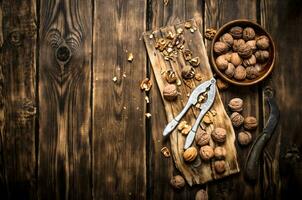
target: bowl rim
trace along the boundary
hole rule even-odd
[[[214,70],[219,76],[221,78],[225,81],[232,84],[239,86],[248,86],[255,85],[260,82],[264,80],[267,76],[271,74],[272,71],[275,66],[275,60],[276,54],[275,45],[273,40],[270,34],[259,24],[255,22],[251,21],[247,19],[236,19],[238,20],[233,20],[228,22],[221,27],[219,28],[212,41],[211,48],[211,60]],[[214,43],[219,39],[219,35],[221,35],[223,30],[230,26],[234,24],[238,25],[238,23],[248,23],[262,30],[269,39],[272,45],[272,53],[273,51],[272,59],[271,63],[267,71],[259,78],[253,81],[249,82],[241,82],[234,80],[231,79],[227,77],[217,68],[214,57]]]

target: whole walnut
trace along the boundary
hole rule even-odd
[[[217,173],[221,173],[225,172],[226,168],[226,164],[224,160],[218,160],[214,162],[214,166],[215,170]]]
[[[211,159],[212,157],[213,159],[214,153],[213,148],[211,146],[207,145],[201,147],[199,152],[202,159],[206,161]]]
[[[246,66],[251,66],[256,64],[256,58],[253,54],[250,58],[243,60],[243,66],[248,67]]]
[[[200,130],[199,132],[198,130],[195,136],[195,141],[197,145],[202,146],[203,146],[209,143],[210,139],[210,135],[203,130]]]
[[[176,85],[172,84],[169,84],[165,86],[163,90],[163,95],[166,100],[171,101],[175,100],[177,98],[178,94],[177,88]]]
[[[218,127],[216,128],[212,131],[211,135],[214,141],[219,142],[217,143],[221,143],[225,142],[226,138],[226,130],[223,128]]]
[[[234,39],[233,38],[231,34],[227,33],[226,33],[220,37],[220,41],[225,43],[230,47],[232,47]]]
[[[244,80],[246,77],[246,70],[242,65],[238,65],[240,66],[236,67],[234,75],[234,78],[237,80]]]
[[[250,40],[245,43],[250,46],[253,52],[255,52],[257,50],[256,41],[257,40]]]
[[[182,74],[181,72],[183,78],[186,79],[190,79],[194,77],[195,73],[195,71],[193,67],[189,65],[187,65],[183,67],[182,72]]]
[[[237,39],[239,40],[234,40],[233,45],[233,49],[236,53],[239,49],[239,47],[245,44],[245,41],[243,39]]]
[[[226,155],[226,149],[224,147],[218,146],[214,149],[214,155],[216,159],[224,159]]]
[[[237,112],[241,112],[243,109],[243,100],[239,98],[234,98],[230,100],[228,105],[231,110],[232,111]]]
[[[259,76],[259,72],[257,70],[254,66],[250,66],[246,68],[246,77],[249,79],[254,79]]]
[[[257,128],[258,124],[257,119],[255,117],[249,116],[245,118],[244,123],[244,128],[247,130],[252,130],[256,128]]]
[[[230,118],[232,123],[234,127],[239,127],[243,124],[244,120],[244,118],[240,113],[236,112],[235,112],[231,114]]]
[[[240,45],[238,49],[238,53],[240,57],[241,56],[243,58],[249,58],[251,57],[253,52],[250,46],[246,44],[242,44],[244,45]]]
[[[177,78],[175,71],[171,70],[168,70],[165,75],[166,80],[168,83],[172,83],[176,82]]]
[[[232,52],[227,52],[229,53],[224,54],[225,59],[229,62],[231,62],[231,58]]]
[[[235,72],[235,67],[232,63],[228,63],[228,66],[224,73],[225,73],[226,76],[230,78],[232,78]]]
[[[262,72],[264,68],[264,66],[258,63],[256,63],[255,67],[258,73]]]
[[[239,133],[237,137],[237,139],[239,143],[240,144],[244,146],[250,144],[252,140],[252,136],[250,132],[246,131],[243,131]]]
[[[246,27],[243,31],[242,38],[247,41],[250,40],[254,39],[256,34],[255,33],[254,29],[250,27]]]
[[[259,50],[255,52],[255,55],[256,59],[259,63],[263,63],[267,61],[269,57],[269,52],[265,50]]]
[[[263,35],[263,36],[258,37],[256,40],[256,44],[258,48],[264,50],[268,48],[270,44],[269,41],[268,37]]]
[[[208,200],[208,194],[206,190],[202,189],[198,191],[195,196],[195,200]]]
[[[184,160],[188,162],[190,162],[194,160],[195,160],[196,157],[198,153],[196,148],[194,147],[190,147],[184,151],[183,156]]]
[[[173,176],[170,181],[170,183],[174,188],[179,189],[183,188],[185,185],[185,181],[183,177],[179,175],[175,175],[177,176]]]
[[[232,27],[230,30],[230,34],[234,37],[232,38],[238,39],[242,37],[243,29],[241,27],[237,26],[234,26],[236,27]]]
[[[214,44],[214,52],[220,55],[225,53],[228,52],[229,48],[229,46],[224,42],[219,42],[221,41],[217,42]]]
[[[235,66],[237,66],[241,64],[242,62],[242,60],[238,53],[234,52],[236,53],[232,53],[231,55],[230,62]]]
[[[221,56],[218,56],[216,60],[216,64],[218,69],[223,71],[224,70],[226,69],[228,65],[228,61],[226,60],[224,55],[219,55]]]

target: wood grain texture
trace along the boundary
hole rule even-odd
[[[193,199],[197,190],[200,186],[191,188],[190,186],[181,191],[176,191],[169,185],[170,179],[173,175],[180,174],[173,164],[172,158],[166,159],[163,156],[160,151],[163,146],[169,146],[169,140],[163,140],[162,131],[167,123],[167,120],[165,115],[165,111],[159,90],[158,90],[156,83],[150,94],[150,98],[152,101],[150,107],[152,116],[156,116],[151,118],[151,129],[150,134],[152,134],[152,139],[150,147],[151,156],[149,156],[151,165],[152,173],[150,177],[151,187],[150,191],[151,195],[150,199]],[[170,25],[188,19],[195,18],[202,21],[203,11],[203,1],[195,0],[186,1],[184,0],[170,0],[165,7],[163,0],[152,0],[150,4],[150,24],[149,29],[154,30],[164,26]],[[151,73],[152,81],[153,79],[155,84],[155,78],[153,73]],[[200,31],[202,32],[203,27],[199,26]],[[150,69],[151,65],[149,65]]]
[[[268,0],[260,0],[260,23],[272,36],[276,46],[277,52],[275,69],[269,80],[266,81],[265,86],[274,89],[277,102],[280,108],[280,121],[273,137],[269,143],[263,157],[263,180],[263,198],[268,199],[288,199],[295,198],[302,195],[302,187],[301,174],[302,164],[301,160],[302,142],[300,135],[302,114],[302,110],[300,100],[302,94],[299,83],[301,72],[302,59],[300,55],[302,40],[302,36],[299,34],[302,30],[302,25],[301,2],[296,0],[279,2]],[[266,106],[264,109],[264,120],[268,119],[268,110]]]
[[[92,1],[55,0],[53,1],[41,0],[40,16],[39,85],[39,148],[38,172],[39,180],[38,195],[39,199],[92,199],[91,170],[91,144],[89,135],[91,120],[90,116],[91,70],[91,63],[92,21]]]
[[[36,164],[35,145],[35,133],[36,95],[35,87],[36,83],[36,9],[35,2],[30,0],[18,1],[0,1],[0,17],[1,21],[0,32],[0,101],[0,157],[0,191],[1,199],[36,199],[36,183],[35,168]]]
[[[95,199],[146,199],[146,154],[145,107],[144,93],[140,91],[140,83],[146,76],[146,56],[141,34],[145,31],[146,23],[146,1],[132,0],[134,1],[122,1],[116,0],[112,1],[103,0],[94,2],[94,20],[93,63],[94,67],[93,76],[93,191]],[[127,55],[131,52],[134,56],[134,60],[130,62],[127,61]],[[113,77],[116,77],[117,81],[113,81]]]
[[[213,28],[217,29],[229,21],[237,19],[248,19],[256,22],[256,12],[257,4],[256,0],[248,1],[238,0],[234,1],[228,0],[224,1],[218,0],[213,1],[207,0],[205,2],[205,28]],[[245,182],[242,172],[240,175],[233,178],[228,178],[216,184],[210,185],[209,190],[209,195],[214,199],[222,199],[227,198],[234,199],[238,197],[246,199],[258,199],[261,195],[259,185],[255,186]],[[254,116],[261,121],[257,130],[253,134],[253,138],[255,138],[262,126],[261,115],[261,104],[259,100],[259,87],[257,86],[243,88],[232,86],[226,91],[221,93],[221,96],[225,105],[227,105],[230,99],[238,96],[244,100],[244,105],[243,116]],[[250,147],[244,148],[236,144],[240,168],[243,169],[245,161],[249,148]],[[210,53],[211,42],[206,41],[206,45],[208,49],[208,53]],[[240,132],[236,129],[236,133]]]

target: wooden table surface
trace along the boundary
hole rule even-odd
[[[302,23],[301,0],[280,1],[274,0],[126,0],[5,0],[0,2],[0,188],[0,199],[157,199],[194,199],[196,191],[202,188],[207,189],[210,199],[292,199],[296,195],[302,196],[302,139],[300,131],[302,119],[301,95],[302,51]],[[258,22],[271,34],[276,44],[277,58],[273,74],[264,82],[255,87],[239,88],[232,86],[221,94],[225,106],[232,97],[239,97],[244,99],[246,105],[243,115],[255,115],[259,120],[259,127],[253,137],[259,135],[268,117],[268,110],[263,97],[263,90],[268,87],[274,89],[276,97],[281,113],[281,118],[274,136],[267,146],[261,160],[260,174],[258,183],[252,184],[245,181],[242,173],[203,185],[185,188],[179,191],[173,190],[169,184],[170,176],[180,173],[174,168],[172,159],[166,159],[161,155],[160,148],[170,144],[162,139],[162,130],[167,123],[162,102],[154,78],[142,38],[143,32],[194,17],[200,19],[203,25],[199,28],[202,33],[208,28],[218,28],[228,21],[243,18]],[[146,105],[145,94],[140,91],[139,84],[146,77],[151,77],[154,83],[148,95],[151,103]],[[242,169],[249,148],[241,148],[236,143],[239,163]],[[135,57],[132,63],[127,61],[127,53],[131,51]],[[152,113],[152,118],[146,118],[144,113]],[[205,40],[206,46],[209,50],[210,42]]]

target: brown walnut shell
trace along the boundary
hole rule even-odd
[[[201,147],[199,152],[202,159],[206,161],[211,160],[209,159],[213,158],[214,154],[213,148],[211,146],[207,145]]]
[[[238,52],[240,46],[244,45],[245,43],[246,42],[242,39],[237,39],[239,40],[234,40],[233,45],[233,50],[236,52]]]
[[[255,117],[249,116],[245,118],[244,123],[244,128],[247,130],[252,130],[257,128],[258,124],[257,119]]]
[[[238,52],[239,56],[241,56],[243,58],[249,58],[251,57],[253,52],[250,46],[246,44],[239,46]]]
[[[236,53],[232,53],[231,55],[230,62],[235,66],[237,66],[241,64],[242,62],[242,60],[238,53],[234,52]]]
[[[228,105],[231,110],[232,111],[237,112],[241,112],[243,109],[243,100],[239,98],[234,98],[230,100]]]
[[[263,36],[258,37],[256,40],[256,44],[258,48],[264,50],[268,48],[270,44],[268,37],[263,35]]]
[[[228,61],[226,60],[224,55],[221,55],[217,57],[216,62],[217,68],[222,71],[226,69],[228,65]]]
[[[218,160],[214,162],[214,166],[215,170],[217,173],[221,173],[225,172],[226,168],[226,164],[224,160]]]
[[[255,55],[256,59],[259,63],[263,63],[267,61],[269,57],[269,52],[265,50],[259,50],[255,52]]]
[[[232,38],[238,39],[242,37],[243,29],[241,27],[237,26],[234,26],[236,27],[232,27],[230,30],[230,34],[234,37]]]
[[[243,124],[244,120],[244,118],[240,113],[236,112],[235,112],[231,114],[230,118],[232,123],[234,127],[239,127]]]
[[[190,147],[184,151],[183,156],[184,160],[188,162],[190,162],[194,160],[195,160],[196,157],[198,153],[196,148],[194,147]]]
[[[165,86],[163,90],[163,95],[166,100],[171,101],[175,100],[177,98],[178,94],[177,88],[176,85],[172,84],[169,84]]]
[[[216,42],[214,45],[214,52],[220,55],[225,53],[228,52],[229,48],[229,47],[226,43],[222,42]]]
[[[224,73],[225,73],[225,74],[228,78],[232,78],[235,72],[235,67],[232,63],[228,63],[228,66]]]
[[[232,47],[234,39],[233,38],[231,34],[227,33],[223,34],[220,38],[220,41],[225,43],[230,47]]]
[[[255,65],[256,63],[256,58],[253,54],[250,58],[243,60],[243,66],[247,67],[248,66]]]
[[[195,141],[197,145],[202,146],[207,145],[209,143],[210,139],[210,135],[203,130],[200,130],[199,132],[198,130],[195,136]]]
[[[218,146],[214,149],[214,155],[216,159],[224,159],[226,155],[226,149],[224,147]]]
[[[244,80],[246,77],[246,70],[242,65],[238,65],[240,66],[236,67],[234,77],[236,80]]]
[[[256,34],[255,33],[254,29],[250,27],[246,27],[243,31],[242,38],[247,41],[250,40],[254,39]]]
[[[243,131],[239,133],[237,137],[237,139],[240,145],[241,144],[243,146],[245,146],[251,143],[252,139],[252,136],[250,132],[246,131]]]
[[[170,183],[174,188],[179,189],[183,188],[185,185],[185,181],[183,177],[179,175],[175,175],[177,176],[173,176],[170,181]]]
[[[246,70],[246,78],[250,79],[254,79],[258,77],[259,76],[259,72],[257,70],[254,66],[249,66],[251,67],[247,67]]]
[[[256,41],[257,40],[250,40],[245,43],[250,46],[253,52],[255,52],[257,50]]]
[[[216,128],[212,131],[211,135],[214,141],[219,142],[217,143],[221,143],[225,142],[226,138],[226,130],[223,128],[218,127]]]

